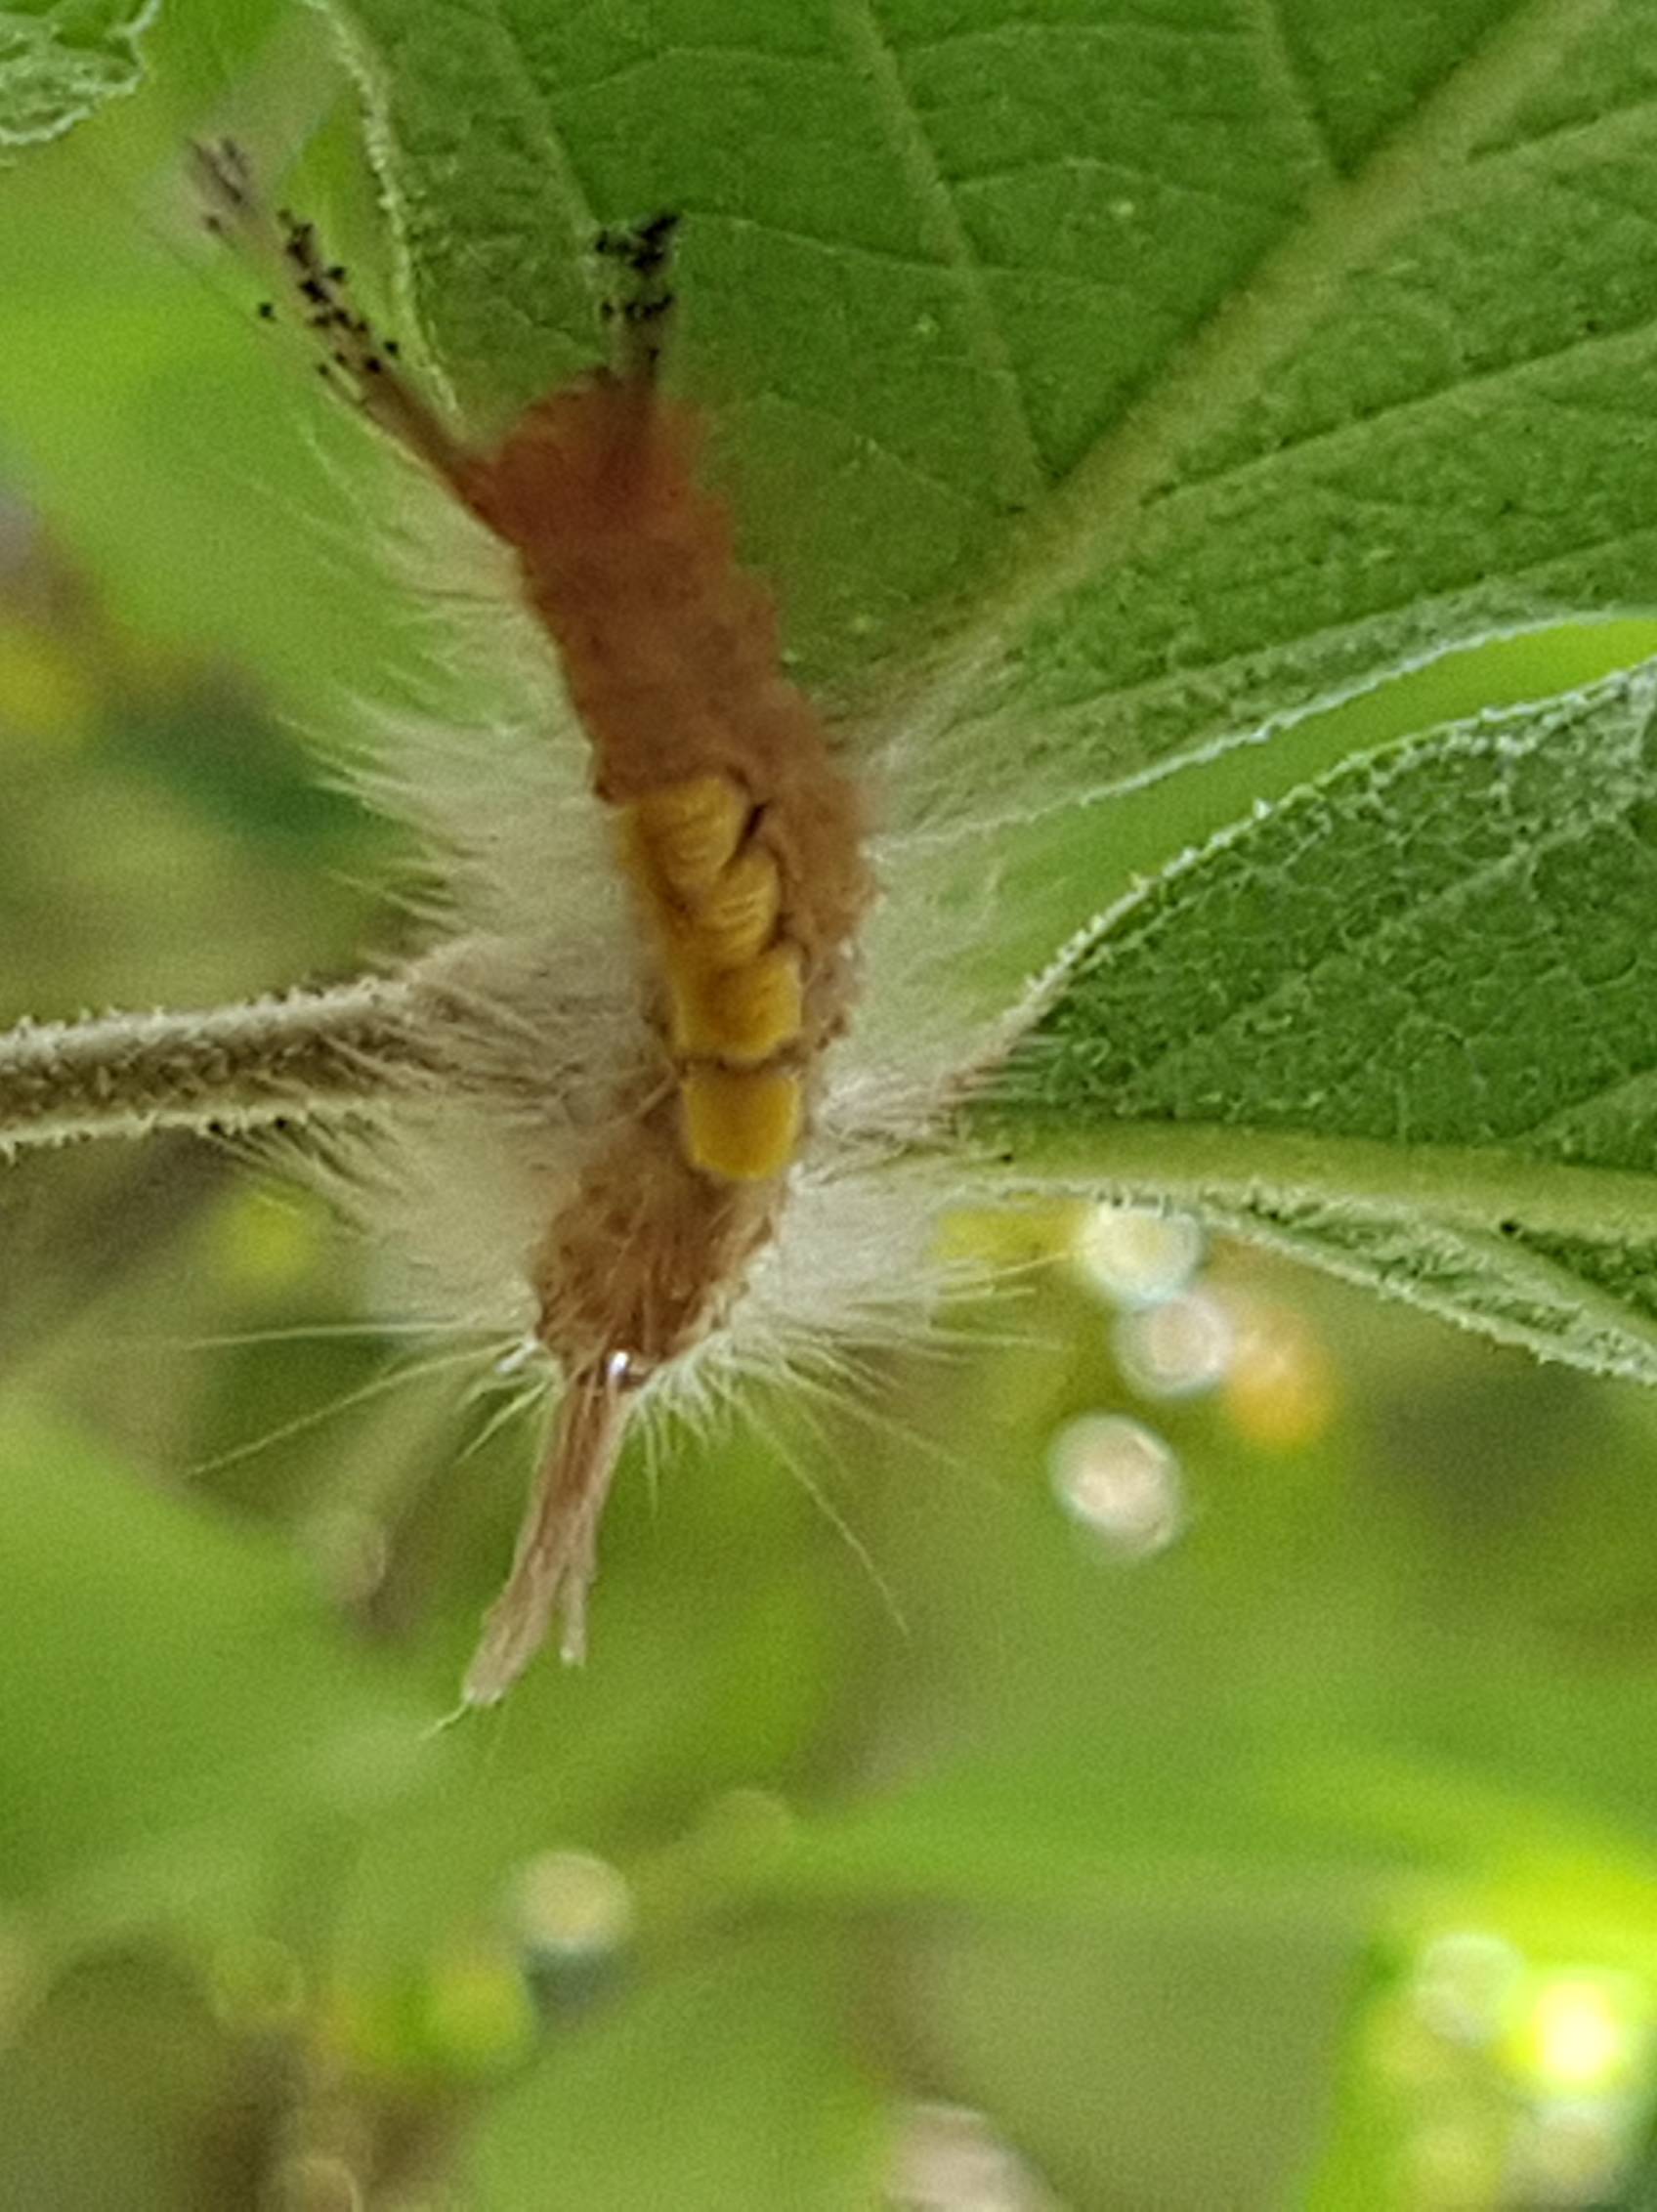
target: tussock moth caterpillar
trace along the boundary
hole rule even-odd
[[[565,1656],[579,1657],[604,1500],[635,1407],[654,1397],[705,1391],[710,1362],[741,1370],[766,1339],[809,1359],[877,1308],[915,1300],[939,1191],[920,1170],[921,1207],[894,1205],[892,1188],[859,1187],[858,1169],[904,1146],[946,1100],[937,1008],[922,1014],[928,962],[906,950],[916,1002],[892,1008],[881,1069],[837,1049],[853,1026],[859,946],[877,925],[864,793],[784,664],[770,593],[737,564],[726,509],[696,483],[697,415],[661,390],[672,218],[600,239],[612,359],[534,404],[491,449],[457,438],[358,307],[308,223],[264,203],[238,148],[227,140],[197,152],[214,227],[279,279],[277,317],[300,319],[322,347],[321,368],[444,493],[477,556],[488,539],[499,549],[525,668],[546,710],[509,761],[467,767],[460,740],[372,777],[378,795],[438,827],[457,856],[444,939],[416,971],[417,1066],[441,1071],[426,1089],[414,1079],[368,1150],[335,1152],[336,1174],[378,1226],[395,1210],[412,1249],[454,1283],[458,1249],[466,1308],[525,1331],[555,1367],[563,1392],[507,1579],[465,1680],[467,1705],[494,1703],[520,1676],[560,1615]],[[580,950],[558,941],[548,917],[590,894],[592,921]],[[587,767],[557,756],[560,689],[587,742]],[[518,782],[504,818],[480,787],[503,770]],[[838,1251],[825,1257],[819,1227],[832,1216]]]

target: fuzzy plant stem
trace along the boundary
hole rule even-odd
[[[409,982],[369,977],[327,990],[302,991],[199,1012],[116,1013],[63,1023],[22,1022],[0,1035],[0,1157],[28,1148],[98,1136],[134,1136],[162,1127],[230,1131],[346,1116],[391,1086],[399,1073],[427,1065]]]

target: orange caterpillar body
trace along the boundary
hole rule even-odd
[[[781,1173],[792,1156],[810,1066],[844,1020],[849,995],[848,949],[868,895],[857,800],[807,700],[781,670],[775,608],[762,585],[736,566],[726,512],[694,483],[695,423],[687,410],[660,402],[647,373],[622,378],[600,372],[533,406],[468,488],[469,504],[519,551],[531,599],[560,650],[572,700],[593,744],[598,793],[624,812],[628,861],[661,962],[666,1035],[683,1071],[686,1151],[695,1165],[719,1177],[753,1181]]]
[[[814,1067],[849,1012],[853,933],[870,893],[857,800],[807,700],[781,670],[775,610],[764,588],[736,565],[726,512],[693,482],[694,419],[660,401],[647,372],[599,372],[531,407],[494,456],[462,479],[468,504],[518,551],[530,598],[558,646],[573,702],[592,744],[598,795],[618,809],[621,851],[658,961],[658,1024],[675,1094],[629,1101],[542,1240],[534,1272],[541,1340],[562,1364],[570,1389],[543,1495],[532,1509],[468,1682],[468,1697],[487,1702],[528,1663],[552,1604],[564,1602],[566,1654],[577,1653],[598,1515],[622,1430],[620,1395],[695,1346],[718,1322],[773,1226],[808,1113]]]
[[[636,1390],[716,1329],[778,1223],[788,1170],[809,1125],[820,1056],[849,1018],[855,936],[871,892],[858,791],[836,764],[818,715],[782,669],[776,610],[763,584],[737,566],[728,513],[695,482],[697,419],[656,389],[669,217],[601,246],[625,267],[632,295],[606,308],[619,336],[616,361],[532,404],[491,454],[462,447],[404,378],[303,222],[262,211],[238,149],[227,143],[197,152],[217,211],[209,221],[279,264],[329,362],[369,415],[438,476],[516,555],[527,600],[556,647],[571,700],[592,746],[595,791],[616,811],[618,850],[647,944],[657,1065],[625,1073],[566,1196],[535,1239],[531,1272],[539,1340],[564,1372],[566,1393],[504,1592],[491,1611],[464,1688],[468,1705],[498,1700],[533,1655],[560,1607],[566,1657],[580,1655],[598,1521]]]

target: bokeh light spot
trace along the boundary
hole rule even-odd
[[[1107,1549],[1125,1557],[1141,1557],[1164,1549],[1179,1533],[1184,1521],[1184,1487],[1178,1460],[1165,1440],[1139,1422],[1117,1415],[1091,1415],[1074,1421],[1059,1431],[1049,1447],[1049,1473],[1054,1492],[1066,1510]]]
[[[614,1952],[625,1944],[633,1932],[635,1912],[632,1891],[624,1876],[611,1863],[593,1854],[560,1850],[538,1855],[521,1868],[513,1888],[513,1923],[520,1941],[531,1954],[563,1960],[586,1959]]]
[[[885,2202],[896,2212],[1056,2212],[1053,2199],[1015,2151],[998,2137],[984,2114],[969,2107],[940,2103],[915,2103],[902,2112]]]
[[[1501,1936],[1475,1929],[1450,1931],[1431,1941],[1423,1952],[1413,1979],[1412,1997],[1415,2014],[1431,2032],[1444,2040],[1473,2046],[1487,2046],[1503,2031],[1526,1977],[1526,1964],[1520,1952]]]
[[[1232,1426],[1246,1442],[1271,1452],[1290,1452],[1310,1446],[1328,1431],[1339,1408],[1338,1385],[1330,1358],[1304,1320],[1291,1308],[1273,1301],[1230,1298],[1235,1340],[1223,1386],[1223,1409]]]
[[[1204,1242],[1201,1226],[1189,1216],[1141,1209],[1102,1205],[1089,1210],[1077,1231],[1074,1248],[1075,1263],[1091,1286],[1118,1305],[1129,1307],[1153,1305],[1184,1289],[1202,1262]]]
[[[533,2005],[515,1959],[503,1949],[481,1943],[454,1951],[437,1962],[426,1995],[424,2026],[432,2048],[458,2070],[486,2070],[522,2060],[533,2044],[538,2026]]]
[[[1126,1380],[1138,1393],[1152,1398],[1176,1399],[1197,1395],[1217,1385],[1228,1372],[1235,1345],[1235,1329],[1224,1300],[1206,1290],[1185,1290],[1158,1304],[1128,1309],[1118,1318],[1113,1334],[1114,1350]]]
[[[1636,1986],[1618,1974],[1572,1971],[1549,1977],[1536,1990],[1517,2032],[1514,2055],[1518,2069],[1543,2089],[1556,2094],[1603,2093],[1624,2083],[1637,2067],[1647,2039],[1643,2006]]]

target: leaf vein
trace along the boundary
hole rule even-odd
[[[929,58],[974,44],[1069,42],[1115,47],[1138,39],[1185,46],[1198,41],[1211,45],[1236,44],[1247,34],[1236,23],[1173,23],[1148,17],[1130,16],[1125,10],[1115,22],[1009,21],[971,27],[909,43],[905,51],[913,59]]]
[[[1281,0],[1246,0],[1264,88],[1298,126],[1320,175],[1330,181],[1341,172],[1326,118],[1316,99],[1305,66],[1294,48]]]
[[[1003,450],[1002,480],[1033,495],[1046,489],[1050,477],[1028,414],[1012,357],[995,312],[971,242],[903,78],[900,57],[881,27],[873,0],[833,0],[833,16],[848,56],[867,87],[911,189],[926,244],[956,276],[970,331],[997,399],[996,432]]]
[[[1057,171],[1081,175],[1099,174],[1119,177],[1128,184],[1148,185],[1174,195],[1230,209],[1251,208],[1282,218],[1288,211],[1283,200],[1241,191],[1232,187],[1204,184],[1119,160],[1068,153],[956,175],[952,184],[957,193],[985,191],[1011,181]]]
[[[594,236],[600,226],[594,204],[567,141],[556,120],[550,102],[531,68],[524,45],[524,30],[513,10],[512,0],[484,0],[484,12],[493,21],[500,34],[502,51],[520,84],[527,105],[541,132],[548,160],[561,193],[571,208],[574,228]]]

